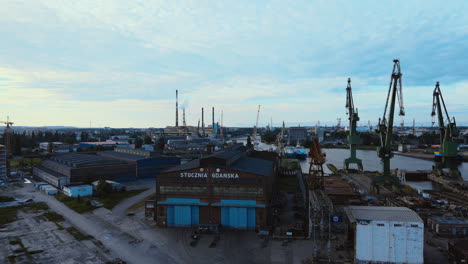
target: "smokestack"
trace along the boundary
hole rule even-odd
[[[178,90],[176,90],[176,121],[175,126],[178,127]]]
[[[212,107],[212,128],[214,132],[215,122],[214,118],[215,112],[214,111],[214,107]]]
[[[202,106],[202,137],[206,136],[205,135],[204,122],[204,109]]]

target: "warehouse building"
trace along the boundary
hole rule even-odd
[[[250,157],[245,152],[245,148],[236,145],[228,149],[189,162],[167,170],[158,175],[156,181],[156,201],[146,201],[146,216],[155,220],[159,226],[176,227],[194,227],[200,224],[225,228],[240,229],[255,229],[266,225],[272,184],[276,174],[276,165],[275,161]]]
[[[422,219],[415,212],[408,208],[404,207],[361,206],[350,206],[345,208],[346,213],[349,221],[348,230],[348,239],[352,241],[354,245],[354,263],[408,263],[415,264],[424,263],[423,253],[424,241],[424,224]]]
[[[288,128],[288,144],[292,144],[292,145],[305,143],[304,142],[307,140],[307,129],[304,127],[299,127],[292,127]]]
[[[111,158],[124,161],[135,164],[136,168],[136,178],[148,178],[153,177],[161,171],[180,164],[180,158],[171,156],[163,156],[154,151],[149,151],[142,149],[135,149],[115,148],[114,151],[106,151],[97,153],[99,156]],[[131,177],[130,180],[134,179],[134,177]]]
[[[44,161],[40,165],[33,168],[33,172],[34,176],[38,177],[47,182],[57,187],[62,188],[63,185],[80,182],[90,182],[101,178],[114,180],[136,178],[135,172],[136,170],[135,164],[120,160],[88,154],[82,154],[74,153],[51,157],[51,158]]]
[[[445,217],[441,217],[435,216],[437,217],[432,217],[428,219],[427,223],[430,230],[435,233],[442,236],[451,237],[468,237],[468,219],[450,217],[450,218]]]

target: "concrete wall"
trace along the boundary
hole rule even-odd
[[[384,263],[404,263],[415,264],[424,263],[423,253],[424,239],[424,227],[423,223],[413,222],[379,221],[369,221],[356,224],[355,250],[355,263],[381,262]]]

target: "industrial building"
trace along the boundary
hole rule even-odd
[[[167,170],[158,175],[156,179],[156,201],[146,201],[146,217],[155,219],[159,226],[176,227],[192,227],[203,224],[225,228],[242,229],[254,229],[266,225],[272,186],[276,173],[276,161],[250,157],[245,151],[241,144],[219,152],[181,165]]]
[[[2,179],[6,179],[7,177],[7,165],[6,152],[6,148],[4,145],[0,145],[0,180]]]
[[[304,127],[289,127],[288,130],[288,144],[294,145],[297,144],[301,144],[305,141],[307,140],[307,129]]]
[[[33,175],[55,186],[60,188],[64,185],[80,182],[88,182],[100,179],[100,178],[118,180],[136,178],[136,164],[124,161],[95,155],[74,153],[72,154],[66,154],[52,157],[44,161],[40,165],[33,168]]]
[[[135,164],[136,168],[136,175],[130,178],[130,180],[135,178],[144,178],[155,177],[155,175],[161,171],[170,167],[175,166],[180,164],[180,158],[172,156],[163,156],[158,153],[154,151],[149,151],[142,149],[137,149],[115,148],[114,151],[106,151],[97,153],[99,156],[111,158],[124,161]]]
[[[424,263],[423,253],[424,243],[424,223],[417,213],[406,207],[363,206],[349,206],[344,209],[349,221],[348,232],[348,239],[352,241],[354,245],[354,263],[408,263],[415,264]]]
[[[451,237],[468,237],[468,221],[467,219],[440,217],[430,217],[427,221],[428,228],[435,233],[442,236]]]
[[[93,186],[88,184],[67,184],[69,185],[64,185],[62,190],[65,195],[72,197],[81,197],[92,196],[93,192]]]

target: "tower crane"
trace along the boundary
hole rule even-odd
[[[390,170],[390,160],[393,156],[391,148],[391,142],[393,134],[394,116],[396,100],[399,104],[399,115],[404,117],[405,113],[403,103],[402,83],[401,79],[402,75],[400,67],[400,63],[398,59],[395,59],[391,76],[383,117],[379,119],[376,131],[379,135],[380,139],[380,145],[377,149],[377,154],[381,159],[383,167],[383,175],[374,178],[373,185],[377,188],[377,192],[379,191],[378,184],[389,183],[399,183],[398,177],[392,177]],[[388,108],[388,120],[386,116]]]
[[[256,146],[257,140],[256,141],[257,133],[257,129],[259,120],[259,116],[260,110],[261,105],[258,105],[258,109],[257,114],[256,123],[254,127],[252,135],[252,139],[254,147]]]
[[[357,164],[359,170],[363,171],[362,160],[356,157],[356,145],[360,143],[360,139],[356,132],[357,121],[359,120],[358,110],[354,108],[354,104],[353,100],[351,84],[351,78],[348,78],[348,84],[346,89],[347,97],[346,102],[346,106],[344,106],[348,109],[349,129],[348,141],[350,148],[350,157],[344,160],[346,170],[350,169],[349,168],[349,164]]]
[[[449,174],[451,177],[461,179],[461,175],[457,167],[458,149],[458,145],[455,141],[454,138],[458,136],[459,132],[456,125],[455,117],[450,119],[440,88],[439,82],[437,82],[433,94],[433,102],[431,115],[433,119],[433,125],[435,116],[437,115],[439,130],[440,128],[440,148],[439,152],[435,152],[435,162],[436,160],[435,174],[439,176],[443,176],[442,168],[449,168]]]
[[[0,123],[6,124],[5,133],[4,132],[5,138],[5,142],[7,150],[7,154],[6,152],[7,157],[9,157],[12,155],[12,151],[11,132],[11,127],[14,123],[10,121],[9,116],[7,116],[7,121],[0,121]]]

